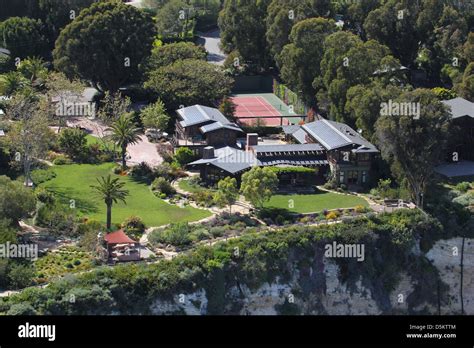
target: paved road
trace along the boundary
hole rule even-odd
[[[219,46],[220,42],[220,29],[215,29],[205,33],[198,33],[199,37],[198,44],[204,45],[204,46],[208,53],[208,58],[207,60],[211,63],[219,65],[223,65],[226,58],[225,53],[221,50]]]

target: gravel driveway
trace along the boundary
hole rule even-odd
[[[158,165],[162,163],[163,161],[162,157],[158,154],[157,149],[157,144],[151,143],[145,135],[140,136],[140,140],[137,144],[131,145],[126,149],[129,155],[127,162],[129,166],[137,165],[142,162],[144,162],[153,167]]]
[[[146,136],[142,135],[139,142],[136,144],[129,146],[127,150],[129,156],[127,160],[128,165],[132,166],[137,165],[142,162],[144,162],[153,167],[162,163],[163,161],[162,157],[158,153],[156,144],[150,142]],[[106,131],[107,127],[98,119],[74,118],[67,121],[68,127],[83,127],[89,131],[90,135],[97,137],[101,137],[110,133],[109,131]]]

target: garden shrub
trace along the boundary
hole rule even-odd
[[[196,157],[192,150],[186,147],[181,147],[176,150],[176,151],[173,158],[175,162],[179,164],[182,168],[183,167],[187,164],[193,161]]]
[[[471,184],[468,182],[460,182],[462,183],[458,183],[455,187],[456,190],[462,193],[464,193],[468,191],[471,187]]]
[[[143,180],[148,182],[152,181],[154,177],[154,173],[152,168],[145,162],[141,162],[139,165],[135,166],[130,169],[129,173],[133,178]]]
[[[329,220],[336,220],[340,215],[341,214],[337,211],[333,211],[329,212],[326,216],[326,219]]]
[[[35,194],[38,201],[45,204],[50,204],[54,203],[55,199],[54,194],[44,188],[40,187],[39,187],[35,189]]]
[[[65,155],[59,154],[61,155],[55,156],[57,157],[53,160],[53,164],[56,165],[66,165],[71,164],[73,163],[71,159]]]
[[[153,176],[156,177],[162,177],[169,181],[171,181],[175,179],[175,175],[174,177],[173,172],[174,171],[170,164],[166,162],[164,162],[156,166],[153,170]]]
[[[15,316],[28,316],[37,315],[37,313],[30,303],[26,302],[22,302],[24,303],[20,303],[12,305],[10,309],[8,310],[6,314],[8,315]]]
[[[161,243],[162,244],[170,244],[174,246],[181,247],[188,246],[191,242],[190,233],[191,229],[188,223],[176,223],[169,226],[163,229],[159,229],[155,230],[150,233],[149,238],[150,243],[155,244]]]
[[[366,207],[362,205],[357,205],[354,209],[355,212],[358,213],[364,213],[368,211],[367,207]]]
[[[117,175],[121,175],[123,171],[122,167],[118,165],[113,168],[113,173]]]
[[[39,169],[32,172],[31,173],[31,178],[36,187],[37,186],[43,183],[53,179],[56,177],[56,173],[52,170],[44,169]]]
[[[203,228],[199,228],[195,230],[192,233],[193,238],[194,238],[198,241],[205,240],[210,238],[210,234],[207,229]]]
[[[226,230],[227,230],[225,226],[214,226],[216,227],[212,227],[209,231],[210,233],[214,238],[221,237],[225,234]]]
[[[82,130],[78,128],[63,128],[58,137],[58,144],[60,149],[68,155],[72,159],[80,161],[88,157],[87,150],[87,138],[86,140],[87,133]]]
[[[210,190],[208,190],[204,189],[194,193],[191,195],[191,199],[195,201],[198,205],[205,207],[209,207],[213,205],[214,203],[214,193]]]
[[[132,238],[133,239],[137,240],[142,236],[145,231],[145,225],[140,217],[135,216],[131,216],[125,220],[122,224],[121,226],[126,234]]]
[[[162,177],[158,177],[153,181],[152,186],[153,190],[161,194],[163,194],[167,196],[170,196],[176,193],[176,191],[169,181]]]
[[[8,274],[8,288],[16,290],[24,288],[33,285],[33,278],[35,273],[34,269],[31,265],[17,262],[13,262],[15,263],[10,264]]]
[[[474,206],[474,191],[471,191],[457,197],[452,200],[453,202],[461,205],[464,207]]]
[[[77,230],[76,215],[76,211],[57,202],[56,202],[49,204],[42,204],[37,211],[34,222],[37,226],[48,228],[50,233],[57,236],[74,236]]]

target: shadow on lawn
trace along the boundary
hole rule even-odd
[[[74,203],[76,209],[80,211],[85,214],[92,214],[100,212],[96,205],[85,199],[77,198],[76,194],[73,189],[63,187],[59,188],[56,186],[48,186],[48,190],[52,192],[56,196],[59,198],[60,202],[64,204],[69,206]],[[90,196],[96,195],[91,188]],[[72,203],[71,200],[75,200]]]
[[[320,189],[314,186],[310,190],[298,192],[297,190],[293,191],[290,189],[279,191],[276,192],[275,195],[288,196],[298,196],[313,195],[324,194],[328,194],[328,192]]]

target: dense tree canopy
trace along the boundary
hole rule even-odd
[[[93,82],[99,89],[115,91],[125,83],[134,81],[138,76],[139,66],[148,55],[151,49],[154,33],[153,21],[150,16],[134,7],[118,2],[107,2],[103,3],[97,3],[82,11],[74,21],[65,27],[58,38],[54,52],[54,63],[56,67],[70,77],[76,76]]]
[[[346,95],[350,87],[368,84],[380,74],[395,72],[400,68],[400,64],[397,60],[390,56],[390,50],[386,47],[373,40],[363,42],[355,35],[348,32],[336,32],[326,38],[324,45],[325,49],[324,55],[321,64],[321,77],[316,78],[313,84],[317,91],[318,100],[327,101],[329,116],[333,119],[348,122],[350,118],[345,111]]]
[[[0,0],[0,21],[4,20],[11,17],[36,17],[35,14],[37,14],[39,10],[37,1],[25,0]]]
[[[27,188],[19,181],[13,181],[9,178],[5,176],[0,176],[0,219],[11,223],[15,225],[19,222],[20,219],[26,217],[34,211],[36,201],[34,195],[31,190]]]
[[[326,37],[337,30],[333,20],[329,20],[322,18],[310,18],[302,21],[296,24],[293,28],[290,35],[290,44],[286,45],[278,56],[277,61],[281,70],[281,77],[294,91],[298,92],[301,96],[309,105],[314,104],[315,90],[313,87],[313,80],[320,75],[320,64],[323,54],[323,44]]]
[[[393,115],[389,114],[383,115],[379,118],[376,124],[377,143],[384,159],[391,163],[392,171],[397,177],[400,182],[406,180],[413,200],[417,205],[422,206],[422,200],[428,186],[433,177],[433,171],[435,166],[444,160],[446,143],[449,129],[449,113],[446,106],[441,103],[432,91],[424,89],[419,89],[401,94],[395,101],[401,103],[420,103],[419,115],[411,114]]]
[[[162,46],[156,47],[153,49],[151,55],[148,59],[146,66],[146,70],[155,70],[164,66],[170,65],[178,60],[191,59],[206,60],[207,53],[204,47],[196,45],[190,42],[178,42],[176,43],[166,44]]]
[[[182,105],[187,106],[195,104],[200,104],[212,106],[219,101],[225,96],[229,94],[233,82],[232,78],[225,75],[224,72],[214,65],[201,60],[189,59],[178,61],[171,65],[160,68],[151,72],[144,86],[154,92],[165,103],[167,110],[174,110],[178,108]]]
[[[46,56],[47,52],[47,43],[42,31],[43,25],[41,21],[24,17],[11,17],[0,23],[0,45],[8,49],[11,53],[11,57],[24,59],[31,56]]]
[[[163,131],[167,128],[170,118],[166,113],[165,105],[160,99],[154,103],[149,105],[141,111],[140,116],[144,127],[158,129]]]
[[[285,45],[289,43],[289,38],[292,27],[301,20],[314,17],[322,17],[328,15],[330,10],[330,0],[273,0],[268,7],[268,14],[266,20],[266,24],[267,28],[266,33],[266,37],[270,52],[275,60],[278,55],[279,55]]]
[[[267,14],[267,10],[270,0],[225,0],[224,7],[219,16],[219,26],[221,30],[221,39],[224,50],[228,53],[237,49],[244,60],[242,63],[247,65],[256,70],[269,67],[271,61],[270,54],[267,48],[265,35],[266,31],[265,19]]]
[[[394,100],[401,94],[402,90],[396,86],[385,86],[378,81],[374,81],[368,85],[357,85],[350,88],[347,92],[347,101],[345,106],[345,110],[348,116],[346,120],[348,124],[362,130],[362,135],[371,141],[375,131],[374,127],[377,120],[380,117],[381,103],[385,102],[390,99]]]
[[[416,2],[411,0],[389,0],[380,8],[374,10],[368,14],[364,24],[364,28],[369,39],[374,39],[390,48],[393,54],[406,66],[410,66],[416,56],[419,39],[416,30],[416,22],[419,9]]]
[[[47,28],[47,32],[48,40],[51,46],[54,47],[54,43],[62,29],[79,15],[80,11],[85,8],[100,0],[38,0],[38,4],[42,17]]]
[[[460,95],[465,98],[473,102],[474,102],[474,62],[473,62],[468,65],[468,66],[465,71],[461,80],[455,87],[455,88]]]

